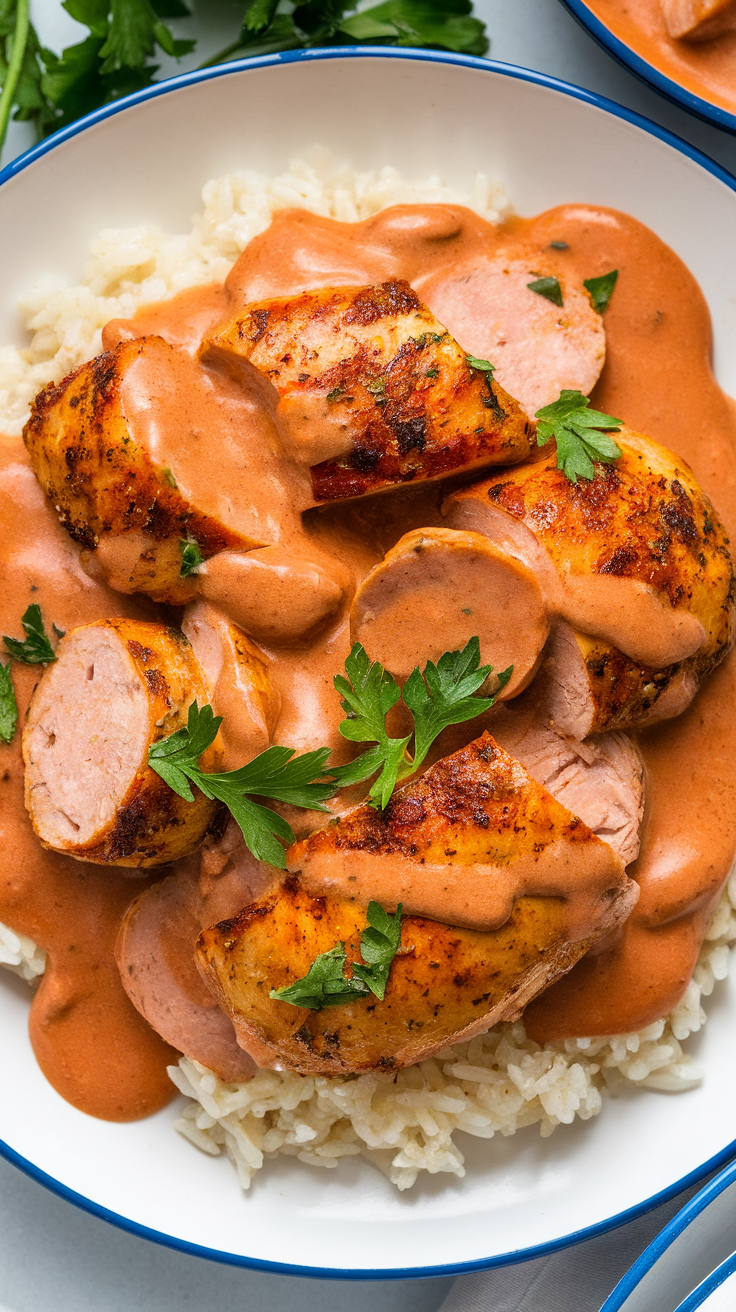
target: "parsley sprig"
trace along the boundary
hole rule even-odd
[[[386,717],[403,695],[392,675],[378,662],[371,662],[361,644],[355,643],[345,663],[347,677],[335,675],[334,683],[348,717],[339,726],[341,735],[350,741],[375,743],[347,766],[335,767],[332,772],[340,788],[356,784],[378,775],[369,792],[369,800],[375,805],[385,808],[398,782],[414,773],[424,761],[431,745],[444,728],[476,717],[492,707],[498,693],[511,676],[512,667],[499,674],[497,692],[487,697],[474,696],[494,669],[491,665],[481,666],[479,637],[474,636],[463,650],[445,653],[436,664],[428,662],[422,673],[417,666],[404,685],[403,699],[414,719],[413,733],[401,738],[390,738],[386,728]],[[411,758],[406,751],[413,735],[414,753]]]
[[[622,456],[621,449],[605,430],[619,430],[623,421],[589,408],[589,399],[580,392],[566,389],[562,391],[557,401],[538,410],[537,444],[542,447],[554,436],[557,448],[557,466],[573,484],[580,478],[591,480],[595,477],[594,461],[610,464]]]
[[[326,1007],[349,1004],[372,994],[383,1001],[393,959],[400,946],[402,907],[400,903],[394,916],[389,915],[376,901],[370,901],[367,911],[368,927],[362,932],[360,949],[363,963],[352,963],[352,977],[345,977],[346,954],[343,942],[317,956],[305,976],[291,984],[269,992],[271,998],[317,1011]]]
[[[326,810],[322,803],[334,793],[334,785],[325,779],[328,747],[296,756],[294,750],[283,746],[270,746],[245,766],[229,772],[206,772],[199,767],[199,759],[214,741],[222,721],[207,704],[200,708],[195,701],[189,708],[187,726],[149,747],[148,760],[150,767],[184,800],[193,802],[192,783],[207,797],[224,803],[241,829],[247,846],[255,857],[281,869],[285,868],[285,855],[282,843],[293,844],[294,834],[290,826],[279,814],[252,800],[255,795],[306,809]]]
[[[0,0],[0,149],[3,143],[9,118],[33,121],[39,138],[118,98],[151,85],[158,71],[157,52],[178,58],[190,52],[197,42],[176,37],[164,20],[183,18],[191,12],[181,0],[63,0],[63,8],[88,31],[81,41],[58,53],[43,47],[29,18],[29,0]],[[411,47],[433,47],[482,56],[489,49],[484,23],[472,15],[472,0],[387,0],[355,14],[358,0],[309,0],[299,5],[290,0],[247,0],[240,12],[245,13],[234,41],[203,64],[205,68],[241,57],[297,48],[365,43]]]
[[[49,664],[55,662],[57,658],[46,632],[40,606],[34,602],[26,610],[21,619],[21,623],[26,636],[23,640],[4,635],[3,640],[6,651],[13,659],[26,664]],[[54,631],[59,638],[65,635],[53,625]]]

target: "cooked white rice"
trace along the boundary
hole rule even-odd
[[[244,1190],[267,1159],[287,1154],[311,1165],[334,1168],[342,1157],[360,1155],[377,1165],[401,1191],[412,1186],[421,1172],[465,1175],[464,1156],[454,1137],[458,1130],[479,1138],[508,1135],[537,1123],[544,1138],[559,1125],[589,1119],[601,1112],[604,1096],[629,1084],[669,1092],[685,1091],[700,1083],[704,1074],[680,1045],[707,1021],[701,1002],[729,972],[729,947],[736,939],[736,878],[733,874],[716,910],[685,995],[669,1016],[636,1033],[607,1037],[573,1039],[540,1045],[527,1038],[522,1022],[497,1026],[487,1034],[445,1050],[435,1058],[397,1073],[338,1078],[304,1077],[288,1072],[261,1071],[250,1082],[225,1083],[199,1064],[184,1057],[168,1071],[177,1088],[190,1099],[174,1127],[203,1151],[216,1156],[224,1149],[233,1162]]]
[[[8,926],[0,922],[0,964],[16,973],[29,982],[33,982],[43,974],[46,964],[46,953],[28,937],[17,933]]]
[[[287,172],[273,179],[250,170],[209,181],[202,190],[203,210],[194,217],[191,232],[171,236],[155,225],[103,230],[91,245],[91,256],[78,286],[48,281],[31,287],[19,304],[30,338],[27,346],[0,345],[0,432],[19,433],[27,418],[29,405],[41,387],[60,378],[101,351],[101,329],[110,319],[130,317],[140,305],[166,299],[191,286],[224,279],[236,258],[255,235],[267,228],[274,211],[295,205],[345,222],[363,219],[392,204],[416,202],[452,202],[466,204],[494,223],[509,210],[503,187],[478,172],[467,194],[447,188],[436,176],[417,181],[404,180],[393,167],[362,173],[338,166],[329,152],[317,146],[304,158],[292,161]]]
[[[700,1082],[702,1073],[680,1045],[707,1020],[701,1002],[728,973],[729,945],[736,940],[736,879],[732,879],[717,909],[685,996],[669,1017],[636,1034],[538,1045],[527,1038],[522,1023],[504,1025],[398,1074],[331,1079],[262,1070],[250,1083],[226,1084],[197,1063],[184,1058],[169,1071],[176,1086],[191,1100],[174,1126],[193,1143],[213,1156],[226,1149],[245,1189],[266,1160],[280,1155],[296,1156],[304,1163],[335,1168],[341,1157],[361,1155],[375,1163],[401,1190],[413,1185],[421,1171],[464,1175],[464,1157],[453,1137],[458,1130],[483,1139],[538,1124],[544,1137],[560,1125],[599,1114],[604,1094],[627,1082],[666,1091],[685,1090]],[[249,171],[212,180],[202,190],[203,207],[188,234],[171,235],[152,225],[103,231],[95,241],[80,285],[36,284],[19,305],[30,337],[25,347],[0,346],[0,431],[20,433],[35,393],[101,351],[101,327],[112,318],[131,316],[139,306],[167,298],[188,287],[222,279],[251,238],[266,228],[275,210],[295,205],[345,221],[356,221],[400,202],[453,202],[466,204],[494,223],[510,210],[503,188],[479,172],[468,194],[448,190],[437,177],[409,183],[390,168],[360,174],[338,166],[328,152],[317,148],[275,179]],[[44,972],[46,954],[27,938],[0,923],[0,963],[32,982]]]

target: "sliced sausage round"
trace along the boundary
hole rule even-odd
[[[500,255],[477,259],[469,264],[445,269],[426,282],[420,282],[421,292],[431,310],[468,352],[495,365],[494,376],[509,394],[517,399],[530,418],[540,408],[557,400],[563,388],[589,393],[600,375],[605,360],[606,338],[601,316],[594,310],[587,291],[557,278],[561,306],[529,287],[546,274],[533,260]]]
[[[496,675],[512,665],[514,673],[500,695],[507,698],[521,690],[533,675],[548,634],[548,619],[539,584],[529,567],[495,547],[482,533],[428,527],[407,533],[368,575],[355,596],[351,612],[352,641],[361,642],[370,658],[378,661],[402,683],[417,665],[422,669],[428,660],[436,663],[445,652],[463,649],[471,637],[479,636],[482,663],[492,665]]]
[[[148,747],[185,725],[190,703],[209,701],[205,677],[188,641],[179,631],[157,623],[123,620],[105,620],[76,629],[60,642],[55,663],[47,667],[34,694],[23,738],[26,803],[36,834],[46,846],[85,861],[135,867],[155,866],[186,854],[197,845],[213,821],[218,806],[195,789],[192,803],[180,798],[148,765]],[[221,754],[215,743],[202,759],[203,768],[216,768]]]

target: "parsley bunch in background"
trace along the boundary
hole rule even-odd
[[[182,0],[63,0],[63,8],[89,31],[81,41],[58,54],[42,46],[29,18],[29,0],[0,0],[0,149],[4,141],[10,118],[33,122],[40,138],[111,101],[152,84],[159,67],[155,61],[161,53],[178,58],[192,51],[197,42],[176,37],[167,23],[191,13]],[[288,0],[247,0],[239,30],[231,44],[205,62],[204,67],[251,55],[327,45],[366,44],[441,48],[468,54],[485,54],[488,48],[484,24],[472,15],[472,0],[387,0],[355,13],[359,0],[310,0],[300,5]]]

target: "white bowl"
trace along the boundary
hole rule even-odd
[[[22,328],[14,308],[17,296],[39,277],[52,272],[76,283],[91,238],[100,228],[154,221],[174,231],[187,229],[205,179],[244,167],[279,173],[294,156],[319,141],[360,170],[393,164],[412,178],[438,173],[451,185],[469,189],[476,169],[502,178],[519,212],[529,214],[569,201],[616,206],[650,225],[688,264],[704,289],[714,318],[716,374],[727,391],[736,392],[736,182],[682,141],[624,109],[540,75],[479,60],[429,53],[340,49],[268,58],[184,76],[100,111],[33,150],[0,175],[0,342],[18,340]],[[107,1124],[84,1116],[62,1101],[39,1074],[26,1037],[27,1000],[21,987],[0,985],[3,1062],[0,1077],[0,1126],[5,1156],[64,1196],[125,1228],[182,1249],[244,1265],[296,1273],[368,1277],[443,1274],[535,1256],[618,1224],[673,1193],[725,1161],[734,1152],[732,1091],[736,1083],[736,991],[723,988],[709,1003],[709,1026],[695,1045],[708,1074],[703,1088],[675,1097],[639,1090],[608,1104],[597,1120],[560,1129],[547,1141],[528,1130],[509,1140],[464,1141],[469,1174],[462,1180],[434,1177],[401,1196],[369,1166],[352,1159],[335,1172],[317,1172],[287,1158],[270,1164],[245,1197],[228,1162],[202,1156],[170,1130],[171,1110],[134,1125]]]

